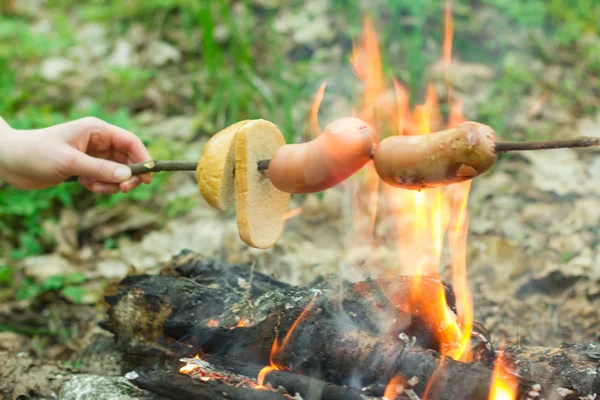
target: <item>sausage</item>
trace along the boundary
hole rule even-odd
[[[360,119],[351,117],[344,117],[331,122],[319,136],[310,142],[284,145],[278,149],[268,166],[268,175],[273,185],[282,192],[301,194],[319,192],[338,184],[352,175],[362,167],[371,159],[377,139],[374,129],[369,125]]]
[[[453,128],[429,134],[409,136],[391,136],[382,140],[375,151],[373,157],[376,170],[383,181],[395,187],[416,190],[438,187],[472,179],[488,170],[496,161],[497,156],[495,149],[496,134],[489,126],[474,122],[464,122]]]

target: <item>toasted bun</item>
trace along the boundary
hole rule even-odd
[[[235,199],[234,168],[235,170],[235,137],[239,130],[248,120],[244,120],[236,123],[224,129],[217,133],[208,140],[204,147],[203,152],[196,171],[197,185],[203,197],[209,205],[224,211],[233,204]]]
[[[240,238],[248,245],[256,248],[265,249],[272,247],[278,240],[283,233],[285,222],[282,217],[288,210],[291,194],[280,191],[274,187],[265,171],[259,171],[256,164],[261,160],[270,160],[279,148],[285,144],[285,140],[282,134],[274,124],[265,120],[259,119],[247,122],[240,129],[236,137],[236,148],[235,152],[236,162],[235,178],[237,223]]]

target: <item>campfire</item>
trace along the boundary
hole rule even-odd
[[[292,286],[255,271],[253,265],[229,265],[185,250],[173,259],[158,276],[131,276],[122,281],[117,294],[106,297],[110,307],[105,328],[115,334],[118,345],[126,357],[129,381],[142,388],[171,399],[209,398],[248,399],[468,399],[481,400],[549,399],[557,387],[566,387],[563,398],[593,398],[600,390],[596,361],[586,357],[585,346],[571,345],[555,349],[502,346],[496,349],[486,328],[474,320],[473,301],[467,280],[468,197],[472,181],[468,178],[446,186],[412,190],[396,187],[385,180],[375,162],[367,162],[353,184],[355,241],[371,241],[376,224],[384,218],[394,218],[399,265],[370,269],[364,264],[364,279],[350,280],[334,275],[307,287]],[[449,114],[444,119],[435,87],[429,84],[424,103],[410,108],[408,91],[398,81],[384,82],[376,31],[369,19],[365,19],[362,38],[355,44],[350,62],[356,75],[364,85],[364,93],[352,115],[369,124],[379,136],[377,142],[392,136],[423,136],[445,129],[453,129],[466,121],[460,100],[453,95],[449,84],[446,89]],[[442,62],[450,66],[452,50],[452,13],[447,6]],[[322,133],[316,116],[327,87],[324,83],[315,97],[310,124],[314,138]],[[451,268],[450,279],[441,279],[447,256]],[[454,171],[456,178],[480,173],[465,169]],[[281,220],[295,216],[301,209],[286,213]]]

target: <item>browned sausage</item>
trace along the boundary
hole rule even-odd
[[[281,191],[291,193],[312,193],[325,190],[345,180],[367,163],[372,155],[377,140],[374,129],[369,125],[360,119],[351,117],[344,117],[331,122],[325,129],[323,133],[313,140],[305,143],[285,145],[279,148],[269,164],[268,175],[273,185]]]
[[[381,140],[374,153],[374,159],[375,167],[382,180],[395,187],[417,190],[447,185],[471,179],[487,171],[496,161],[495,143],[496,139],[495,132],[488,126],[474,122],[464,122],[454,128],[429,134],[402,136],[391,136]]]

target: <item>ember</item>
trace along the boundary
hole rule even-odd
[[[218,327],[219,325],[219,321],[215,319],[211,319],[207,324],[208,327]]]

